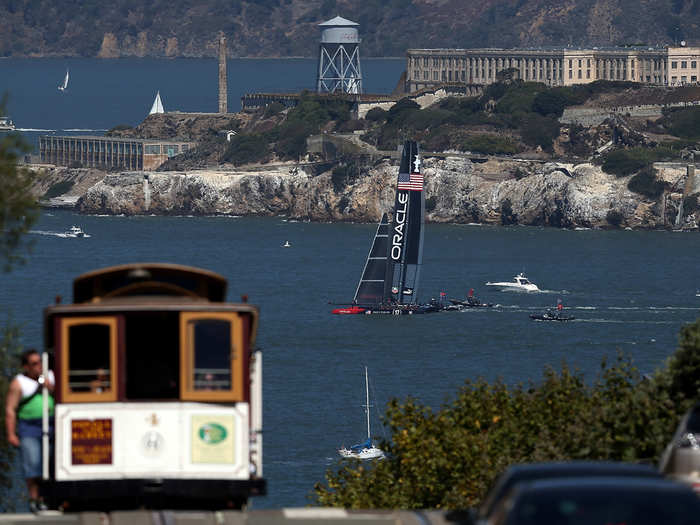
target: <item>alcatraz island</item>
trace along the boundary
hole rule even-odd
[[[700,181],[694,170],[700,132],[700,47],[580,49],[408,49],[406,68],[391,96],[363,93],[356,23],[337,17],[320,25],[322,34],[317,90],[284,94],[248,93],[241,100],[241,112],[228,112],[225,37],[219,37],[219,107],[216,113],[166,112],[160,105],[138,127],[116,126],[103,137],[41,137],[39,158],[32,159],[31,169],[42,171],[34,190],[44,205],[69,207],[89,214],[266,215],[321,221],[375,222],[391,204],[400,141],[406,137],[420,142],[426,184],[426,220],[434,222],[542,225],[567,228],[698,229]],[[358,64],[340,72],[335,63],[339,46],[347,63]]]

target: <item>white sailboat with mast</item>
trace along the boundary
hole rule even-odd
[[[149,114],[149,115],[156,114],[160,114],[164,113],[164,109],[160,95],[159,91],[157,91],[157,93]]]
[[[57,89],[62,92],[63,92],[67,89],[69,80],[69,71],[67,68],[66,71],[64,79],[61,85],[59,85]]]
[[[370,411],[368,377],[368,371],[365,365],[366,400],[365,409],[367,421],[367,438],[365,442],[351,446],[350,448],[343,447],[338,449],[338,453],[345,458],[370,459],[380,459],[385,457],[384,452],[379,448],[375,446],[372,442],[370,426]]]

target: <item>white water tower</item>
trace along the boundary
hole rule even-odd
[[[347,93],[358,94],[362,93],[362,79],[359,54],[359,24],[338,16],[320,24],[321,30],[321,37],[317,86],[317,93]]]

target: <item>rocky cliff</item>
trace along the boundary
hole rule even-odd
[[[649,229],[679,226],[696,229],[695,211],[678,213],[683,197],[685,166],[677,165],[658,166],[658,176],[674,186],[657,200],[649,200],[627,189],[628,177],[618,178],[603,173],[599,167],[588,164],[576,165],[527,161],[490,161],[482,165],[460,157],[425,158],[427,221],[437,222],[540,225],[571,228],[580,227],[593,228],[624,227]],[[143,214],[208,215],[213,214],[281,216],[319,221],[343,221],[374,222],[392,205],[397,168],[388,159],[350,180],[337,180],[330,171],[315,176],[291,165],[279,165],[256,171],[131,172],[105,175],[101,180],[82,192],[75,205],[82,214]],[[696,183],[684,186],[696,193],[698,189]],[[72,170],[73,176],[79,177],[82,170]]]

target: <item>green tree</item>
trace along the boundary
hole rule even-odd
[[[21,155],[28,153],[31,149],[19,133],[8,133],[0,141],[0,207],[0,267],[6,272],[11,270],[15,265],[24,261],[24,254],[28,252],[31,245],[26,240],[24,236],[38,218],[38,205],[36,199],[31,192],[31,188],[36,176],[34,172],[18,166],[17,162]],[[0,104],[0,113],[4,113],[6,97]]]
[[[581,374],[563,364],[559,372],[547,367],[540,382],[509,386],[500,381],[468,380],[454,398],[435,411],[412,398],[389,402],[385,417],[393,439],[380,445],[388,454],[386,460],[369,465],[356,461],[347,461],[326,472],[325,482],[315,484],[314,499],[316,504],[352,508],[466,508],[478,505],[498,474],[511,463],[574,459],[634,461],[657,461],[681,416],[700,396],[700,321],[682,329],[679,348],[662,369],[651,376],[642,376],[629,357],[620,353],[613,362],[603,361],[596,378],[590,383]]]

